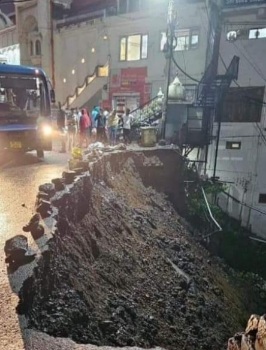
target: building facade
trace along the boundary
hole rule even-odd
[[[160,87],[165,90],[167,71],[166,59],[164,51],[167,40],[168,1],[162,0],[77,0],[69,1],[33,0],[28,2],[15,5],[16,23],[11,27],[15,34],[14,40],[9,39],[0,49],[5,49],[15,45],[19,45],[21,64],[40,66],[44,68],[55,87],[57,99],[65,106],[73,107],[86,105],[89,107],[100,102],[105,106],[113,107],[121,101],[132,110],[148,101],[158,93]],[[200,0],[178,1],[176,37],[174,53],[176,60],[185,72],[197,79],[201,79],[205,69],[206,61],[207,42],[209,27],[205,1]],[[185,84],[193,83],[184,74],[179,73],[180,80]],[[170,77],[173,80],[178,70],[173,64]],[[5,34],[3,29],[0,33],[0,43]]]
[[[218,73],[223,75],[234,54],[240,58],[238,80],[233,82],[223,105],[220,136],[218,151],[216,176],[226,184],[227,194],[220,197],[220,205],[232,216],[241,221],[242,225],[250,229],[255,233],[265,237],[266,213],[266,179],[265,175],[266,153],[266,130],[265,95],[266,67],[264,63],[264,59],[266,52],[266,4],[264,0],[248,1],[225,0],[223,4]],[[214,140],[209,149],[209,155],[207,167],[207,174],[212,177],[215,160],[218,123],[214,123],[213,136]]]

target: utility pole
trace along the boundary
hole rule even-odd
[[[51,65],[52,83],[54,90],[55,88],[55,67],[54,50],[54,36],[53,19],[53,11],[54,7],[53,0],[50,0],[50,26],[51,34],[50,38],[51,46]]]
[[[214,181],[216,176],[216,171],[218,156],[219,143],[220,139],[221,126],[223,110],[223,106],[224,98],[222,98],[217,105],[216,109],[216,113],[218,126],[216,138],[215,158],[214,160],[213,179]]]
[[[162,135],[164,139],[166,135],[166,128],[168,109],[169,92],[169,88],[171,77],[171,71],[173,54],[174,46],[173,48],[174,42],[175,32],[176,22],[176,18],[177,16],[175,6],[175,0],[169,0],[168,8],[167,29],[167,41],[168,49],[166,54],[168,55],[168,70],[166,87],[165,98],[164,119],[163,126],[163,130]]]

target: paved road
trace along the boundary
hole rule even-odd
[[[24,343],[21,328],[23,322],[23,318],[18,319],[15,310],[18,300],[16,292],[20,285],[26,272],[27,267],[20,267],[12,276],[8,276],[5,262],[5,258],[3,250],[5,241],[17,234],[22,233],[22,226],[26,224],[34,211],[34,204],[39,184],[50,182],[52,178],[61,176],[62,172],[66,167],[67,163],[68,155],[55,152],[48,152],[44,160],[40,162],[33,153],[19,156],[8,159],[0,159],[0,260],[0,349],[13,350],[17,350],[24,349]]]

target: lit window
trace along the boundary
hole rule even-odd
[[[257,39],[266,38],[266,28],[256,28],[258,29],[253,29],[249,30],[249,39]]]
[[[143,35],[142,38],[142,42],[141,57],[142,59],[146,59],[148,56],[148,35]]]
[[[241,149],[241,142],[235,142],[227,141],[226,144],[226,149],[238,150]]]
[[[133,35],[121,38],[120,41],[120,60],[123,61],[135,61],[143,59],[146,59],[148,55],[148,35],[143,35],[137,34],[139,35]]]
[[[163,51],[165,46],[167,42],[167,36],[165,32],[162,32],[161,34],[160,47],[160,51]]]
[[[120,42],[120,60],[122,61],[126,60],[126,38],[122,38]]]
[[[190,50],[198,48],[199,42],[199,30],[197,29],[183,29],[181,30],[176,30],[175,33],[175,39],[176,46],[174,50],[177,51],[181,51]],[[165,32],[161,32],[160,46],[160,50],[163,51],[165,46],[167,42],[167,36]]]
[[[37,55],[41,55],[41,44],[40,40],[36,40],[35,45],[35,54]]]
[[[175,51],[182,51],[187,50],[189,49],[189,45],[190,35],[189,30],[181,30],[176,33],[176,41],[177,45],[175,49]]]
[[[127,45],[127,60],[130,61],[140,60],[141,55],[140,57],[141,51],[140,53],[141,41],[141,36],[139,35],[133,35],[129,37],[128,36]]]
[[[194,49],[198,47],[199,41],[199,31],[197,30],[192,30],[190,34],[190,49]]]

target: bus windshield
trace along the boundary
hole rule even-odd
[[[34,117],[38,118],[42,114],[45,109],[46,102],[44,85],[40,77],[32,76],[27,76],[11,74],[4,74],[0,73],[0,117],[10,117],[15,116]]]

